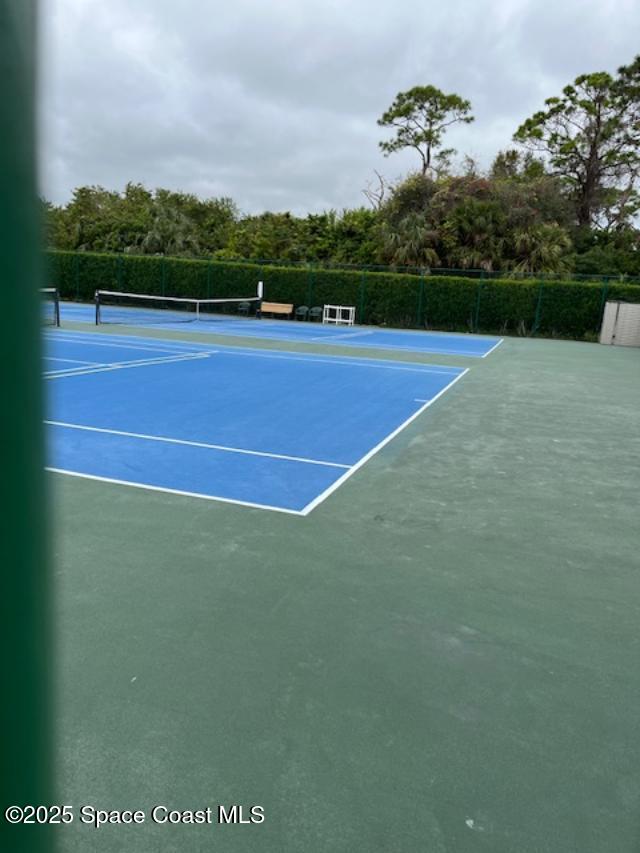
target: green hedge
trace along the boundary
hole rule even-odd
[[[50,285],[58,287],[63,299],[91,301],[96,288],[171,296],[190,296],[196,298],[217,298],[255,295],[258,280],[263,280],[267,300],[313,306],[328,303],[356,306],[357,322],[401,328],[416,328],[508,334],[557,336],[581,339],[592,339],[599,329],[605,299],[613,299],[640,302],[640,288],[634,285],[576,281],[483,279],[435,275],[421,276],[393,273],[278,266],[269,264],[208,261],[133,255],[116,255],[52,251],[47,254]]]

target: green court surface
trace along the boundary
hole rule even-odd
[[[509,339],[487,360],[417,357],[416,361],[471,367],[466,376],[306,518],[49,474],[54,509],[57,640],[57,802],[147,812],[145,825],[92,827],[75,822],[56,831],[62,853],[151,853],[207,851],[277,853],[546,853],[625,853],[640,850],[640,567],[639,563],[640,351],[561,341]],[[187,811],[220,805],[263,806],[263,824],[155,826],[147,814],[156,804]]]

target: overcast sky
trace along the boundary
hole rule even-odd
[[[445,142],[487,167],[498,150],[507,147],[518,124],[582,72],[615,70],[640,52],[640,2],[636,0],[358,0],[217,0],[41,0],[41,182],[44,195],[55,203],[66,203],[74,187],[93,183],[121,191],[127,181],[197,193],[200,197],[231,196],[243,212],[290,211],[299,214],[366,204],[362,191],[377,169],[392,181],[418,165],[417,155],[404,152],[384,159],[376,143],[389,134],[375,123],[399,91],[428,83],[471,100],[475,123],[450,131]]]

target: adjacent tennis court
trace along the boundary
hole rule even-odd
[[[117,338],[64,331],[47,335],[45,375],[50,381],[50,405],[47,419],[50,470],[82,477],[304,515],[317,506],[466,373],[465,368],[206,346],[130,337]]]
[[[168,303],[162,308],[153,307],[154,298],[162,304],[162,298],[146,297],[149,304],[141,306],[139,295],[133,295],[129,301],[123,299],[117,304],[109,305],[101,311],[101,322],[105,324],[152,327],[156,329],[198,333],[276,341],[334,345],[342,347],[425,353],[476,358],[485,358],[502,343],[502,338],[478,335],[387,329],[371,326],[329,326],[317,323],[288,320],[257,319],[253,316],[238,316],[233,305],[233,313],[204,313],[197,317],[176,310],[175,304]],[[63,302],[61,306],[61,320],[94,325],[96,320],[95,306],[83,303]]]

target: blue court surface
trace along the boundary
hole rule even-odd
[[[235,315],[211,315],[190,323],[170,311],[115,307],[104,312],[109,322],[131,326],[144,325],[157,329],[190,331],[228,336],[308,343],[334,344],[341,347],[372,348],[386,350],[432,353],[446,355],[485,358],[503,342],[501,338],[477,335],[388,329],[371,326],[339,326],[289,320],[275,320],[248,318]],[[61,320],[95,324],[95,306],[86,304],[61,302]]]
[[[48,390],[47,435],[48,469],[72,475],[302,515],[307,515],[466,373],[466,369],[400,362],[200,345],[187,342],[56,330],[45,334],[44,372]]]

